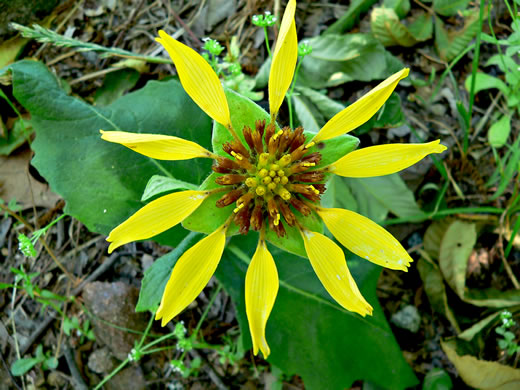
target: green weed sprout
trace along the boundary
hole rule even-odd
[[[16,360],[11,366],[11,372],[13,376],[20,376],[24,374],[38,364],[42,364],[42,369],[45,370],[55,369],[58,365],[58,361],[55,356],[51,356],[51,351],[43,352],[43,347],[41,344],[37,346],[36,353],[35,357],[24,358]]]
[[[501,325],[495,329],[496,333],[504,337],[497,340],[499,348],[510,356],[520,352],[520,346],[516,343],[515,339],[516,337],[514,333],[508,330],[517,325],[515,321],[513,320],[511,312],[507,311],[503,311],[500,315]]]
[[[37,230],[33,232],[30,238],[22,233],[18,235],[19,246],[19,250],[27,257],[35,258],[37,254],[34,246],[39,239],[46,234],[49,229],[67,214],[63,214],[43,228]]]

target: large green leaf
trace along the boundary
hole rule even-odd
[[[196,184],[201,183],[210,170],[210,161],[204,159],[170,162],[159,162],[134,152],[122,146],[101,140],[99,130],[119,130],[144,133],[156,133],[173,135],[195,141],[205,147],[210,148],[211,121],[191,100],[177,81],[159,82],[151,81],[141,90],[124,96],[107,107],[97,108],[66,94],[55,77],[42,63],[31,61],[20,61],[6,68],[12,71],[14,96],[31,114],[31,123],[37,134],[32,146],[35,153],[33,164],[49,183],[52,189],[67,201],[65,212],[82,221],[92,231],[106,234],[112,229],[145,204],[139,200],[149,178],[155,174],[168,173],[180,180]],[[158,239],[164,243],[174,245],[187,233],[182,227],[177,226]]]
[[[280,281],[280,287],[274,308],[267,324],[267,338],[272,351],[268,360],[288,374],[301,374],[307,389],[326,389],[330,390],[349,388],[354,380],[363,379],[376,383],[385,388],[403,389],[415,384],[416,380],[410,368],[405,361],[379,306],[375,291],[380,268],[346,252],[348,264],[364,296],[374,308],[374,315],[365,317],[344,310],[331,299],[315,275],[308,261],[274,248],[270,248],[277,265]],[[245,309],[244,293],[246,269],[256,246],[256,237],[250,236],[246,239],[232,240],[217,271],[217,277],[223,284],[235,303],[242,332],[242,343],[248,349],[251,345]]]
[[[298,78],[298,82],[306,86],[317,89],[330,86],[336,86],[349,81],[369,81],[377,79],[383,79],[399,69],[393,69],[387,58],[384,47],[373,37],[368,34],[359,34],[337,35],[332,34],[315,37],[309,40],[308,44],[313,48],[312,53],[303,59]]]
[[[369,178],[351,178],[345,179],[358,203],[358,212],[368,217],[380,222],[386,218],[386,213],[390,211],[399,217],[417,217],[417,220],[423,220],[425,216],[418,206],[412,193],[398,174],[393,174],[384,176]]]

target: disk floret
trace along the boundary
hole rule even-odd
[[[293,130],[287,127],[277,131],[274,123],[266,124],[266,120],[255,122],[255,130],[246,125],[243,130],[246,146],[236,136],[234,141],[223,144],[223,149],[231,158],[217,157],[212,171],[223,174],[216,179],[217,184],[230,188],[216,203],[217,207],[225,207],[235,203],[234,214],[234,221],[239,227],[240,233],[246,234],[250,228],[259,232],[264,226],[266,219],[269,227],[281,238],[286,235],[282,219],[290,226],[298,225],[297,214],[308,215],[312,212],[306,201],[318,202],[325,189],[323,182],[325,178],[324,171],[317,168],[322,158],[320,152],[310,152],[314,142],[307,143],[302,126]]]

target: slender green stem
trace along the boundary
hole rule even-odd
[[[502,214],[505,210],[501,208],[489,207],[463,207],[459,208],[455,208],[442,210],[429,214],[420,214],[413,216],[408,217],[391,219],[384,221],[380,222],[381,225],[386,225],[386,226],[405,223],[416,222],[421,222],[427,219],[435,219],[437,218],[455,214],[474,214],[478,213],[497,214]]]
[[[145,338],[149,332],[153,323],[155,315],[153,313],[148,323],[144,333],[141,338],[141,339],[136,347],[136,350],[139,350],[143,344],[145,339]]]
[[[286,96],[289,112],[290,128],[292,129],[294,128],[293,123],[292,99],[292,97],[297,79],[297,78],[302,61],[302,57],[298,58],[298,62],[295,70],[292,84]]]
[[[520,216],[519,214],[516,221],[510,236],[509,241],[504,251],[504,256],[506,259],[509,255],[512,248],[514,239],[516,235],[520,229]]]
[[[271,57],[272,56],[269,43],[268,30],[267,26],[264,26],[264,34],[266,47],[269,57]]]
[[[195,329],[190,337],[194,340],[195,340],[204,320],[205,320],[206,317],[216,298],[220,292],[222,288],[222,284],[218,284],[217,288],[213,293],[213,294],[210,299],[210,300],[197,324]],[[183,361],[187,352],[187,350],[183,351],[179,360]]]
[[[475,50],[473,59],[472,70],[472,77],[469,98],[468,114],[466,120],[466,127],[463,141],[463,145],[464,155],[467,151],[469,146],[469,133],[471,126],[471,120],[474,102],[475,95],[476,75],[479,62],[480,52],[480,47],[482,28],[483,19],[484,11],[485,7],[481,5],[479,15],[479,27],[477,31],[475,46]]]
[[[127,357],[124,361],[102,380],[94,389],[94,390],[98,390],[99,389],[107,382],[113,377],[120,371],[129,363],[130,359],[128,358]]]

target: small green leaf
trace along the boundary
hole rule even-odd
[[[431,16],[425,12],[418,15],[416,20],[410,24],[408,28],[400,22],[399,17],[393,9],[387,8],[374,8],[371,15],[371,30],[375,37],[385,46],[400,46],[409,47],[426,40],[432,37],[433,26]]]
[[[383,2],[382,6],[385,8],[389,8],[394,10],[399,18],[399,19],[403,19],[409,11],[410,9],[410,1],[408,0],[383,0]]]
[[[463,10],[467,7],[471,0],[433,0],[433,8],[435,12],[443,16],[451,16],[457,14],[458,11]]]
[[[153,175],[149,180],[146,186],[140,201],[146,201],[158,195],[177,190],[196,190],[197,186],[191,183],[176,179],[159,175]]]
[[[461,28],[453,29],[449,31],[447,30],[443,21],[438,17],[436,17],[435,25],[435,45],[441,59],[445,61],[451,61],[468,46],[475,36],[479,28],[479,8],[465,11],[464,13],[464,26]],[[484,16],[487,17],[487,10]]]
[[[440,368],[435,368],[426,374],[423,384],[422,390],[450,390],[453,388],[453,384],[449,375],[446,371]]]
[[[344,104],[339,103],[323,94],[313,89],[301,86],[297,86],[295,90],[299,92],[311,101],[318,109],[325,119],[329,119],[333,117],[345,108]]]
[[[162,297],[164,289],[176,262],[182,254],[202,238],[201,234],[191,232],[182,240],[174,250],[156,260],[145,272],[143,277],[138,301],[136,307],[136,312],[150,311],[153,312],[157,309]]]
[[[345,31],[352,29],[359,21],[360,15],[368,11],[373,4],[377,3],[377,0],[352,0],[349,4],[346,12],[335,22],[325,30],[324,34],[339,34]]]
[[[23,359],[16,360],[11,366],[11,372],[13,376],[20,376],[24,374],[34,367],[34,366],[40,362],[40,360],[36,358],[21,358]]]
[[[493,123],[488,132],[488,142],[493,146],[497,148],[501,147],[505,145],[509,136],[511,129],[511,118],[505,114],[504,116],[496,122]]]
[[[299,96],[293,94],[292,99],[294,106],[295,113],[299,121],[304,128],[305,129],[316,134],[320,129],[324,121],[324,119],[313,104],[309,102],[306,98]]]
[[[509,95],[510,91],[507,85],[501,80],[495,77],[485,73],[477,72],[475,75],[475,86],[474,92],[475,94],[483,90],[492,89],[497,89],[504,93],[505,96]],[[473,77],[470,74],[466,79],[465,83],[465,87],[468,92],[471,90],[471,85]]]

